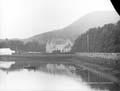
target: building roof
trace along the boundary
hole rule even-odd
[[[67,41],[68,40],[62,39],[55,39],[51,41],[52,44],[61,45],[65,44]]]

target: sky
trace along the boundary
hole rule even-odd
[[[110,1],[111,0],[0,0],[0,38],[7,38],[9,39],[14,38],[18,38],[22,39],[26,38],[42,33],[49,31],[56,30],[65,27],[79,19],[81,17],[88,13],[96,11],[110,10],[114,10],[114,9]]]

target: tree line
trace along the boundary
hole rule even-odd
[[[25,43],[23,41],[19,40],[9,40],[7,39],[0,42],[0,48],[9,48],[13,50],[15,50],[21,52],[27,51],[40,52],[44,52],[45,50],[45,44],[41,44],[36,41],[33,41]]]
[[[119,21],[115,24],[105,24],[105,25],[101,27],[93,28],[90,29],[85,33],[79,36],[75,41],[74,45],[72,49],[72,52],[111,52],[109,53],[116,52],[120,52],[120,21]]]
[[[93,28],[89,29],[86,33],[80,35],[75,41],[71,51],[74,52],[111,52],[109,53],[116,52],[120,52],[120,21],[119,21],[115,24],[105,24],[105,25],[101,27]],[[46,44],[42,44],[36,41],[33,41],[24,43],[24,41],[20,40],[9,40],[8,39],[0,41],[0,48],[10,48],[10,49],[23,52],[24,51],[30,51],[41,52],[45,52],[45,50]]]

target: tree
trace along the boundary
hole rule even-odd
[[[75,52],[120,52],[120,21],[118,21],[117,24],[106,24],[102,27],[94,28],[89,29],[87,32],[81,35],[76,39],[73,48],[72,46],[72,51]]]

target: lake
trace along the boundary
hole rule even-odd
[[[9,69],[16,63],[14,62],[0,62],[0,91],[110,91],[110,90],[105,88],[100,90],[100,88],[93,88],[87,84],[87,82],[83,79],[82,75],[79,74],[81,73],[77,73],[77,69],[76,67],[72,65],[54,64],[46,64],[40,65],[37,69],[33,69],[29,67],[26,66],[20,69]]]

